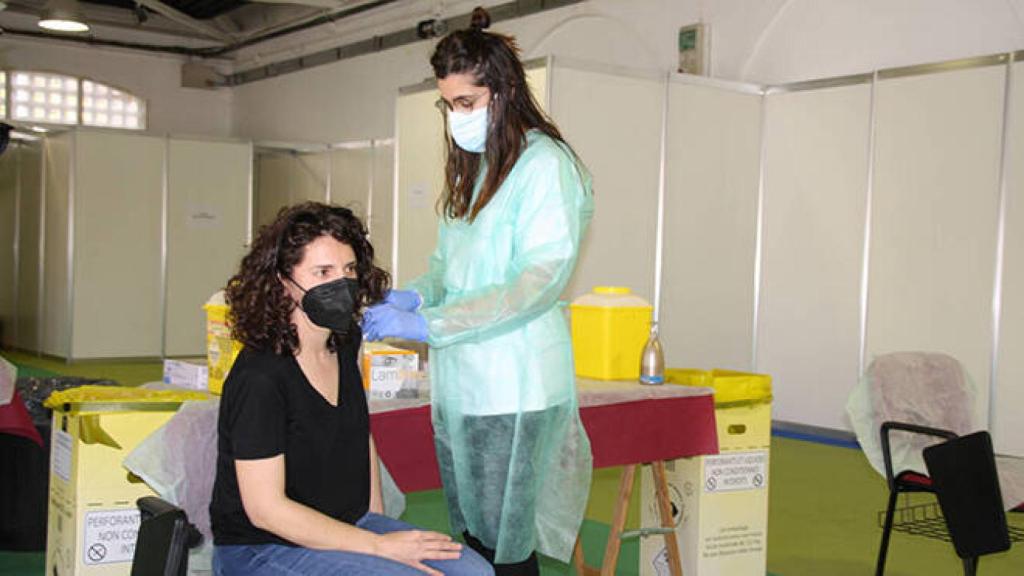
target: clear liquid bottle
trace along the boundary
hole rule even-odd
[[[640,365],[640,375],[639,380],[641,384],[650,385],[659,385],[664,383],[664,360],[662,348],[658,335],[658,328],[656,322],[652,322],[650,336],[643,349]]]

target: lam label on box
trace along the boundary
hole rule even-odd
[[[417,357],[409,355],[404,358],[393,356],[382,356],[374,357],[371,361],[372,369],[370,373],[370,397],[387,399],[404,397],[403,389],[407,388],[407,379],[415,376]],[[410,388],[409,392],[414,395],[416,388]],[[416,384],[413,379],[412,384]]]
[[[705,457],[704,482],[704,493],[710,493],[764,489],[767,484],[767,453],[763,451],[752,452],[732,453]]]
[[[92,565],[132,561],[141,519],[138,509],[119,509],[115,510],[86,512],[84,522],[83,564]]]

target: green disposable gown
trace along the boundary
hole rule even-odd
[[[432,412],[439,463],[453,530],[458,534],[465,530],[496,551],[496,563],[520,562],[534,550],[567,562],[583,517],[590,484],[592,463],[590,445],[578,413],[570,335],[559,299],[571,276],[593,209],[589,174],[564,145],[537,131],[530,131],[524,151],[493,198],[474,220],[443,218],[428,272],[406,286],[420,293],[429,334]]]

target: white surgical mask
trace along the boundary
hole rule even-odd
[[[447,116],[451,135],[457,145],[464,150],[474,153],[482,153],[486,148],[486,143],[488,127],[488,107],[484,106],[469,112],[450,111]]]

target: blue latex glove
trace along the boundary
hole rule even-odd
[[[419,309],[422,304],[422,298],[419,293],[413,290],[400,290],[394,289],[388,291],[383,302],[403,311],[413,312]]]
[[[367,309],[363,315],[363,331],[366,341],[377,341],[387,337],[391,337],[417,341],[426,341],[428,336],[426,320],[420,313],[402,310],[389,304],[378,304]]]

